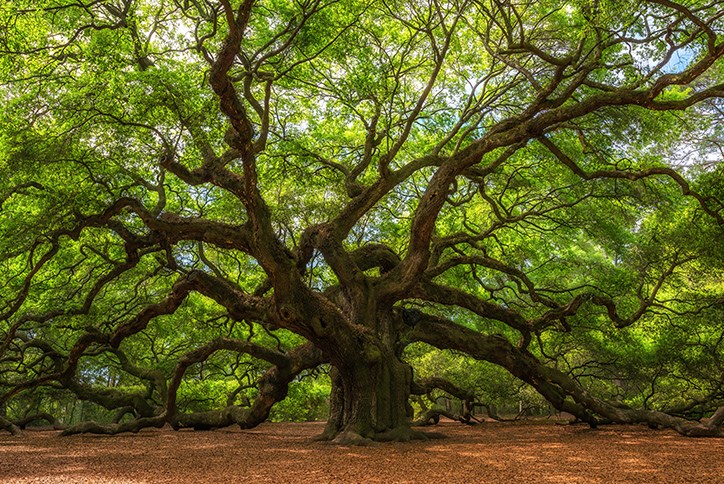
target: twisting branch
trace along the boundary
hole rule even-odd
[[[633,181],[655,176],[664,176],[669,178],[679,185],[683,195],[692,197],[696,199],[702,209],[709,215],[717,221],[719,225],[724,226],[724,216],[720,213],[721,209],[717,210],[712,209],[708,204],[709,198],[705,197],[691,189],[689,183],[677,172],[671,168],[663,167],[654,167],[639,171],[615,170],[598,170],[589,173],[585,171],[572,159],[567,155],[548,137],[541,137],[537,140],[544,146],[560,161],[574,173],[585,180],[591,180],[608,178],[613,179],[625,179]],[[724,204],[719,200],[719,206],[724,208]]]
[[[285,353],[280,352],[251,343],[226,339],[218,339],[185,355],[180,361],[175,370],[169,388],[169,396],[165,413],[168,420],[175,429],[189,427],[199,430],[207,430],[236,424],[243,428],[252,428],[266,420],[274,403],[286,397],[288,386],[294,377],[304,370],[316,367],[323,362],[320,352],[311,345],[307,344]],[[178,414],[176,407],[176,391],[187,368],[192,364],[206,360],[212,353],[223,349],[244,353],[268,361],[274,365],[266,371],[258,381],[259,393],[250,409],[232,405],[220,410],[188,414]]]
[[[6,430],[14,436],[19,436],[23,434],[20,428],[12,422],[0,415],[0,430]]]
[[[411,390],[411,395],[423,395],[431,393],[434,389],[438,389],[442,390],[448,394],[461,400],[462,406],[462,413],[459,415],[437,408],[427,409],[418,421],[413,424],[418,425],[426,425],[432,422],[437,423],[441,415],[451,419],[459,421],[466,424],[474,424],[476,419],[472,415],[475,403],[475,395],[471,392],[456,385],[450,381],[439,377],[430,377],[413,382]]]
[[[568,412],[594,426],[598,424],[595,413],[613,422],[624,423],[644,423],[673,429],[685,436],[695,436],[724,437],[724,432],[721,427],[724,422],[724,407],[720,407],[707,422],[695,422],[661,412],[641,409],[624,408],[593,396],[570,376],[556,369],[545,366],[526,350],[513,347],[504,337],[484,335],[446,320],[417,312],[414,318],[407,317],[413,327],[407,336],[414,341],[422,341],[442,349],[444,348],[462,350],[477,359],[486,360],[503,367],[514,375],[532,386],[559,410]]]

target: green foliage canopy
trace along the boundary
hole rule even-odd
[[[268,418],[316,418],[323,395],[331,391],[327,437],[343,442],[417,437],[408,427],[409,396],[446,394],[466,402],[467,421],[476,405],[510,405],[536,391],[551,405],[593,425],[611,420],[672,427],[688,435],[719,435],[724,413],[724,273],[722,127],[724,12],[718,2],[687,1],[312,0],[18,0],[0,5],[0,255],[0,419],[20,420],[50,412],[75,425],[66,431],[115,433],[157,424],[210,429],[235,423],[248,428]],[[95,424],[57,402],[92,401]]]

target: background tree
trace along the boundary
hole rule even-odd
[[[323,364],[331,365],[330,417],[323,438],[352,443],[424,437],[409,427],[409,397],[439,388],[476,407],[475,389],[438,378],[416,379],[411,363],[430,347],[460,352],[505,369],[551,403],[593,426],[603,422],[639,422],[673,428],[686,435],[720,435],[724,419],[722,286],[722,69],[724,14],[719,1],[505,1],[491,0],[411,1],[243,0],[17,0],[0,8],[3,123],[0,134],[2,176],[2,290],[0,294],[0,402],[12,411],[0,423],[12,432],[11,419],[27,418],[22,398],[69,394],[115,414],[110,424],[86,420],[65,432],[119,432],[166,424],[204,429],[234,424],[249,428],[264,420],[292,385]]]

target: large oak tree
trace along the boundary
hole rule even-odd
[[[65,431],[115,433],[153,426],[215,428],[236,423],[247,428],[264,421],[295,379],[325,363],[332,367],[331,413],[323,438],[352,443],[422,437],[410,427],[410,396],[438,387],[474,405],[472,391],[438,378],[418,379],[405,354],[411,344],[453,350],[499,366],[538,391],[552,405],[593,426],[606,422],[645,423],[699,436],[721,436],[724,417],[724,308],[724,193],[721,126],[724,91],[724,9],[715,0],[341,0],[14,0],[0,6],[1,186],[0,407],[8,409],[29,395],[71,394],[117,412],[116,424],[84,422]],[[679,375],[679,400],[655,406],[646,398],[636,407],[601,393],[568,360],[597,344],[611,353],[623,340],[669,350],[670,374]],[[237,378],[226,407],[185,413],[178,406],[179,390],[191,369],[215,360]],[[19,425],[7,411],[0,424],[14,433]],[[235,397],[248,385],[256,388],[247,402]],[[257,377],[238,377],[254,362]]]

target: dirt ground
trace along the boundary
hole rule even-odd
[[[378,444],[368,447],[344,447],[310,441],[324,426],[320,423],[268,423],[251,430],[227,429],[210,432],[179,431],[148,429],[134,435],[104,436],[80,435],[61,438],[56,431],[29,430],[20,438],[0,433],[0,483],[102,482],[109,483],[303,482],[425,483],[542,482],[618,483],[627,482],[685,483],[701,482],[724,483],[724,439],[686,439],[671,431],[656,431],[637,426],[609,426],[594,431],[583,426],[562,426],[546,422],[490,423],[468,426],[447,421],[434,429],[447,435],[447,439],[408,443]]]

